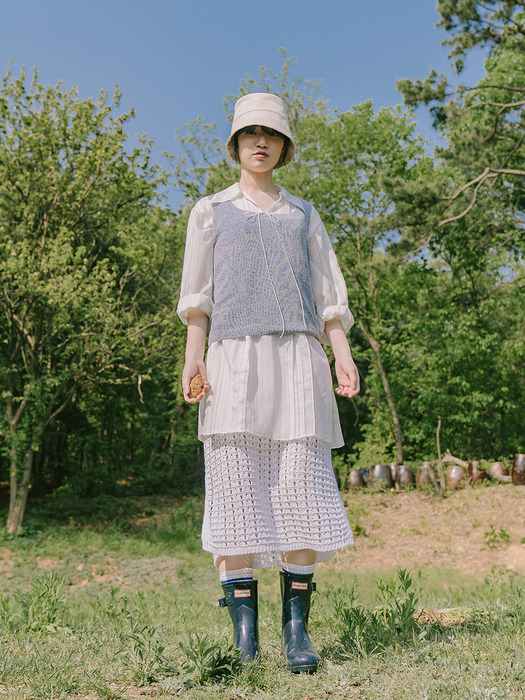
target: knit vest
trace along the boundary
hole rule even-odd
[[[307,202],[305,212],[298,208],[291,213],[276,215],[243,211],[230,202],[213,203],[213,245],[214,301],[208,342],[254,335],[280,335],[293,332],[303,332],[319,337],[319,325],[311,286],[308,241],[307,235],[312,207]]]

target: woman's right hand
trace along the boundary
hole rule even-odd
[[[206,368],[203,360],[205,348],[207,328],[208,328],[208,316],[203,312],[198,309],[192,309],[188,314],[188,330],[185,357],[185,363],[182,375],[182,385],[185,402],[194,403],[201,401],[211,388],[207,379]],[[201,392],[195,397],[190,398],[189,394],[190,390],[190,382],[198,374],[202,376],[203,384]]]
[[[185,401],[191,404],[201,401],[210,390],[210,386],[207,378],[205,365],[203,360],[195,360],[187,359],[185,363],[182,375],[182,383],[183,393]],[[203,381],[203,386],[200,393],[196,397],[192,398],[189,395],[191,379],[200,373]]]

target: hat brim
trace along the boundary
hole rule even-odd
[[[243,97],[237,103],[230,136],[226,143],[227,152],[235,162],[240,163],[235,147],[235,136],[240,130],[249,126],[263,126],[277,131],[289,140],[285,158],[277,167],[285,166],[295,158],[296,145],[290,129],[284,105],[279,97],[268,94],[251,94]]]

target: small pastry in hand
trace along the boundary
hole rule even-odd
[[[192,378],[190,382],[189,397],[191,398],[195,398],[201,393],[203,386],[203,380],[200,374],[198,374]]]

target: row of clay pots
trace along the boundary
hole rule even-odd
[[[410,466],[393,462],[388,465],[377,464],[372,467],[367,478],[365,470],[351,470],[345,484],[346,490],[364,487],[368,483],[378,488],[396,488],[401,489],[415,484],[418,488],[423,489],[428,484],[437,489],[437,481],[431,462],[423,462],[417,470],[415,480],[413,471]],[[461,487],[468,476],[469,483],[477,483],[489,478],[502,481],[510,481],[517,485],[525,485],[525,454],[516,454],[513,463],[511,476],[501,462],[493,462],[487,472],[481,469],[477,461],[468,462],[468,469],[456,464],[448,465],[446,472],[446,481],[447,489],[453,490]]]
[[[510,482],[516,485],[525,485],[525,454],[516,454],[511,469],[511,475],[508,475],[508,471],[501,462],[493,462],[487,472],[479,468],[479,462],[475,461],[468,462],[468,467],[466,471],[464,467],[458,465],[451,465],[447,468],[446,475],[447,489],[453,489],[460,488],[467,476],[470,483],[477,483],[489,478],[496,480]]]
[[[467,469],[460,465],[455,464],[447,466],[446,475],[446,479],[447,489],[452,490],[461,488],[466,478],[472,484],[481,482],[489,478],[489,474],[485,471],[480,469],[478,461],[470,461]],[[501,463],[498,463],[499,477],[493,477],[502,480],[507,480],[501,478],[507,475],[507,471]]]
[[[354,488],[359,488],[369,484],[377,488],[403,488],[414,484],[414,475],[411,467],[393,461],[390,465],[377,464],[372,467],[367,479],[362,470],[351,470],[345,484],[347,490]]]

